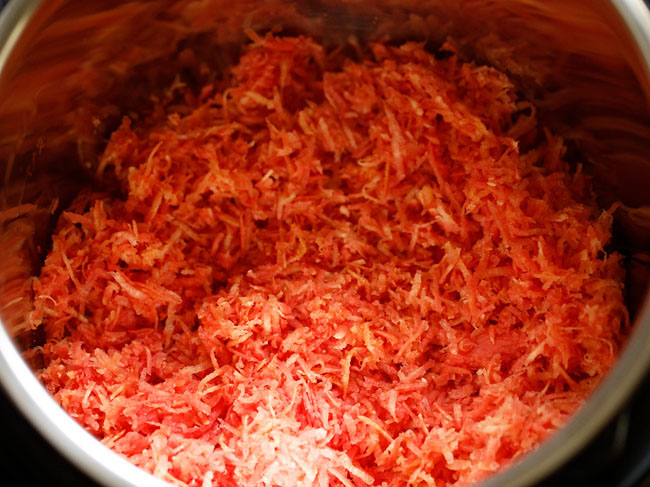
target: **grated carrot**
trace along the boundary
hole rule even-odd
[[[309,37],[256,37],[226,80],[199,98],[188,96],[182,115],[159,108],[136,123],[127,119],[109,140],[98,173],[112,172],[121,185],[121,194],[83,194],[60,219],[51,250],[33,287],[36,299],[29,323],[46,328],[39,378],[62,406],[94,435],[135,464],[181,486],[462,486],[510,464],[560,427],[583,402],[614,362],[626,334],[627,317],[622,295],[622,256],[608,251],[613,214],[598,209],[585,173],[569,169],[562,140],[537,126],[527,104],[518,101],[512,84],[501,72],[448,56],[438,59],[418,44],[373,45],[357,60],[345,59],[341,49],[330,54]],[[524,150],[512,136],[540,142]]]

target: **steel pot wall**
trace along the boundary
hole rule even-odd
[[[224,67],[234,59],[248,29],[307,33],[330,45],[353,38],[363,41],[388,37],[393,41],[422,40],[434,48],[450,37],[464,55],[507,72],[524,96],[536,103],[541,121],[566,139],[571,149],[589,164],[603,206],[621,200],[626,206],[616,214],[616,245],[628,255],[627,299],[634,319],[634,331],[617,365],[573,420],[553,437],[514,466],[481,484],[487,487],[528,487],[568,459],[606,423],[640,382],[650,363],[650,301],[646,295],[650,242],[650,124],[648,97],[650,90],[650,15],[641,0],[291,0],[130,0],[13,0],[0,16],[0,210],[33,201],[45,206],[56,199],[63,208],[92,173],[106,137],[130,108],[138,105],[149,93],[169,85],[183,57],[178,54],[189,47],[213,65]],[[27,418],[66,457],[100,483],[112,487],[164,485],[103,446],[69,417],[42,388],[20,354],[21,345],[32,339],[22,326],[31,301],[28,287],[16,287],[15,263],[30,261],[37,273],[40,245],[45,244],[54,217],[45,215],[27,242],[10,246],[2,236],[12,221],[0,219],[0,311],[0,382]],[[202,73],[184,65],[185,75],[199,86]]]

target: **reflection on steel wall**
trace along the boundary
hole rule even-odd
[[[0,81],[0,147],[3,178],[16,178],[32,165],[48,165],[59,171],[78,171],[79,163],[91,168],[108,132],[125,112],[148,98],[150,92],[166,88],[181,65],[187,80],[201,83],[200,64],[188,49],[217,67],[228,65],[249,28],[261,32],[277,26],[309,33],[331,43],[347,42],[352,36],[361,42],[387,36],[394,40],[418,39],[427,41],[433,49],[449,36],[467,56],[493,65],[511,74],[527,97],[536,98],[543,120],[566,137],[580,142],[579,146],[600,167],[606,167],[608,187],[630,205],[641,204],[646,196],[638,181],[650,179],[650,165],[645,162],[645,150],[650,147],[650,132],[645,99],[634,74],[643,74],[638,55],[611,4],[601,0],[457,0],[305,1],[279,1],[171,0],[118,2],[113,1],[55,0],[42,4]],[[29,162],[10,162],[14,153],[29,157]],[[30,157],[36,147],[40,154]]]

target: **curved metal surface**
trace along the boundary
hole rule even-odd
[[[0,380],[4,389],[24,415],[41,434],[60,452],[71,462],[102,485],[109,487],[161,487],[169,485],[131,464],[126,460],[103,445],[87,432],[62,409],[58,405],[38,381],[33,373],[22,359],[10,337],[4,329],[0,327]]]
[[[164,487],[169,485],[136,467],[119,455],[107,448],[85,430],[62,409],[42,386],[21,356],[15,343],[4,326],[0,326],[0,382],[2,387],[27,419],[43,436],[52,445],[72,463],[100,484],[109,487]],[[11,2],[0,16],[0,72],[4,69],[11,54],[30,18],[41,2],[40,0],[22,0]]]
[[[525,95],[539,103],[541,119],[573,144],[594,164],[596,180],[603,192],[603,203],[619,199],[632,206],[650,205],[650,120],[647,101],[650,90],[650,15],[641,0],[445,0],[317,1],[247,0],[230,5],[224,0],[173,0],[116,2],[105,0],[25,0],[12,2],[0,17],[0,176],[5,175],[4,188],[33,174],[62,173],[72,177],[92,168],[95,157],[115,121],[158,81],[161,87],[172,74],[163,67],[184,47],[216,44],[220,54],[210,61],[225,66],[243,38],[244,26],[262,30],[278,25],[312,34],[334,44],[352,35],[363,41],[389,34],[393,39],[422,38],[434,45],[451,35],[464,53],[508,71]],[[5,327],[0,327],[0,382],[27,418],[59,451],[97,481],[108,486],[157,486],[166,484],[141,471],[94,439],[60,408],[35,378]],[[650,367],[650,305],[647,299],[637,312],[635,329],[617,365],[568,425],[517,464],[480,484],[485,487],[528,487],[559,466],[588,441],[619,408]],[[632,226],[623,231],[639,247],[648,247],[647,229]],[[13,318],[6,311],[1,314],[6,327]]]

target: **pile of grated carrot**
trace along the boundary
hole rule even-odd
[[[148,116],[124,121],[109,139],[97,177],[117,181],[120,191],[102,194],[87,190],[62,214],[40,276],[35,280],[31,326],[44,329],[46,341],[29,352],[43,360],[38,376],[59,403],[86,429],[136,465],[175,485],[208,487],[465,486],[513,462],[566,422],[614,363],[629,321],[623,300],[621,255],[608,252],[613,212],[598,210],[587,175],[565,161],[563,141],[537,125],[534,107],[518,98],[509,78],[494,69],[461,60],[448,44],[435,56],[418,44],[372,44],[352,57],[340,49],[329,52],[309,37],[255,37],[226,78],[195,94],[179,85],[183,103],[159,104]]]

